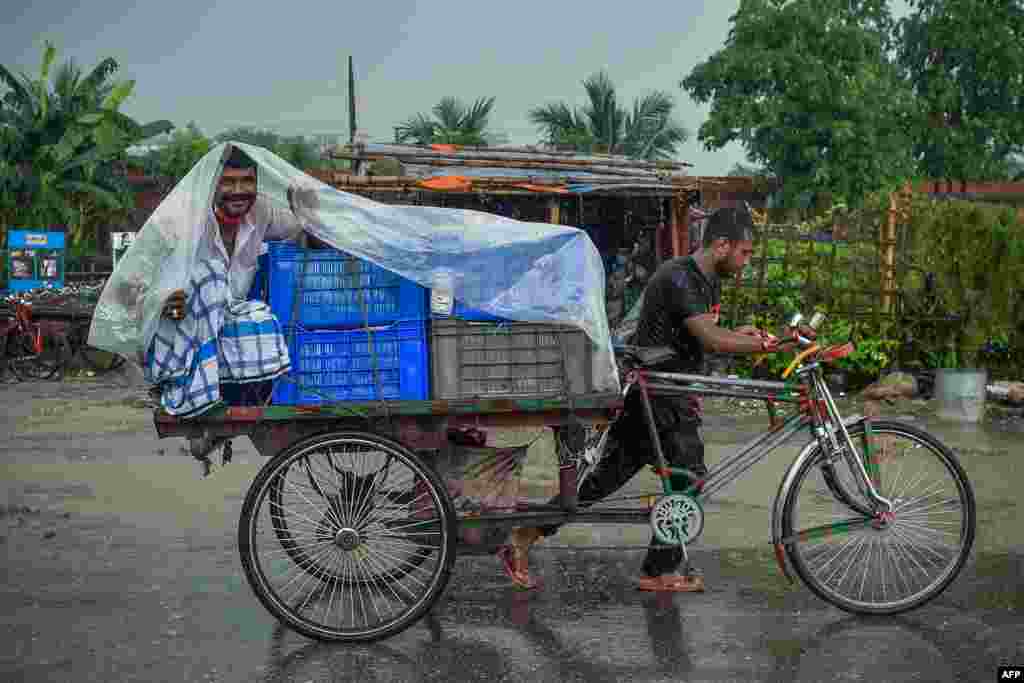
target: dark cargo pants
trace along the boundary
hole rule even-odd
[[[610,452],[599,465],[597,470],[580,487],[578,501],[579,507],[586,507],[616,492],[646,465],[656,465],[656,453],[652,443],[640,393],[634,390],[626,399],[624,415],[612,425],[608,445]],[[699,475],[706,473],[704,462],[704,445],[701,433],[701,412],[699,400],[680,398],[651,398],[651,405],[658,431],[663,452],[670,466],[689,468]],[[652,535],[648,552],[642,567],[644,574],[652,577],[676,571],[683,560],[683,552],[679,546],[662,544]],[[683,490],[689,482],[684,476],[672,479],[673,489]],[[560,524],[541,527],[544,536],[556,534]],[[552,504],[558,504],[559,497],[552,499]]]

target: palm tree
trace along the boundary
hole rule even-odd
[[[670,159],[678,146],[690,137],[689,130],[671,119],[675,101],[668,93],[656,91],[634,101],[632,112],[619,106],[614,85],[603,71],[582,82],[590,103],[578,111],[562,101],[533,108],[528,115],[531,121],[540,128],[548,144],[570,147],[579,151],[619,154],[646,160]]]
[[[67,224],[73,241],[82,240],[89,215],[103,210],[117,212],[124,209],[128,199],[126,188],[117,181],[110,162],[123,157],[125,149],[135,142],[170,130],[173,126],[168,121],[158,121],[142,126],[118,110],[133,89],[134,81],[110,81],[119,64],[113,59],[104,59],[86,76],[71,59],[56,69],[51,87],[51,72],[57,52],[49,41],[44,47],[39,74],[35,79],[23,73],[16,75],[0,64],[0,82],[8,89],[0,101],[0,206],[5,224]]]
[[[456,97],[444,97],[432,110],[434,118],[426,114],[417,114],[396,127],[396,138],[398,142],[412,142],[423,145],[439,143],[482,146],[497,144],[504,139],[501,135],[488,130],[489,119],[495,98],[491,97],[480,98],[471,106],[467,106]]]

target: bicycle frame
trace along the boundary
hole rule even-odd
[[[779,550],[785,541],[778,532],[777,509],[791,483],[791,475],[817,445],[829,454],[830,464],[841,456],[852,471],[860,493],[874,506],[873,516],[864,515],[808,532],[838,533],[869,524],[882,513],[892,511],[892,503],[879,495],[861,457],[857,454],[844,421],[822,376],[820,362],[799,367],[796,373],[797,382],[784,382],[718,378],[709,376],[634,369],[627,372],[622,394],[625,398],[630,391],[639,391],[656,459],[655,470],[661,481],[664,495],[687,494],[700,501],[727,486],[798,433],[809,429],[813,437],[791,465],[780,487],[772,520],[772,540],[781,571],[786,578],[794,581]],[[684,397],[689,395],[709,395],[766,401],[771,406],[776,403],[796,404],[800,410],[749,442],[712,468],[703,479],[686,469],[671,466],[666,459],[658,437],[651,402],[651,397]],[[574,477],[560,477],[560,505],[529,505],[508,513],[491,513],[459,518],[459,523],[471,526],[499,523],[522,525],[560,524],[577,522],[598,523],[649,523],[651,502],[645,506],[577,510],[578,485]],[[676,490],[672,483],[672,477],[686,477],[691,483],[683,490]],[[610,424],[601,438],[602,453],[610,430]]]
[[[879,509],[891,511],[892,503],[879,495],[862,460],[854,456],[855,451],[846,427],[821,373],[820,364],[813,363],[798,370],[797,376],[805,381],[797,385],[768,381],[717,378],[700,375],[633,370],[627,375],[625,394],[635,385],[640,392],[650,436],[658,463],[657,473],[661,479],[665,495],[684,493],[698,497],[707,497],[730,484],[797,433],[809,429],[827,454],[841,453],[850,467],[861,493]],[[760,435],[710,470],[704,479],[698,479],[690,470],[671,466],[666,460],[658,435],[650,399],[654,397],[683,397],[696,394],[763,400],[770,405],[777,402],[799,404],[800,410],[765,433]],[[670,478],[682,475],[694,482],[683,491],[675,491]],[[670,384],[681,381],[688,384]]]

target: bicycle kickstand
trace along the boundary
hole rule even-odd
[[[700,577],[702,573],[699,568],[692,564],[685,541],[680,540],[679,545],[683,554],[682,575],[688,577],[693,578]],[[677,537],[681,539],[684,538],[684,534],[682,533],[682,529],[677,528]]]

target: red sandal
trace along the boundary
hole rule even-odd
[[[496,554],[502,563],[504,571],[515,587],[522,590],[531,590],[539,587],[539,582],[532,578],[529,574],[527,553],[510,544],[504,544],[497,549]]]
[[[659,592],[704,592],[705,588],[703,577],[698,574],[681,575],[677,574],[668,574],[655,577],[641,576],[637,588],[642,591]]]

